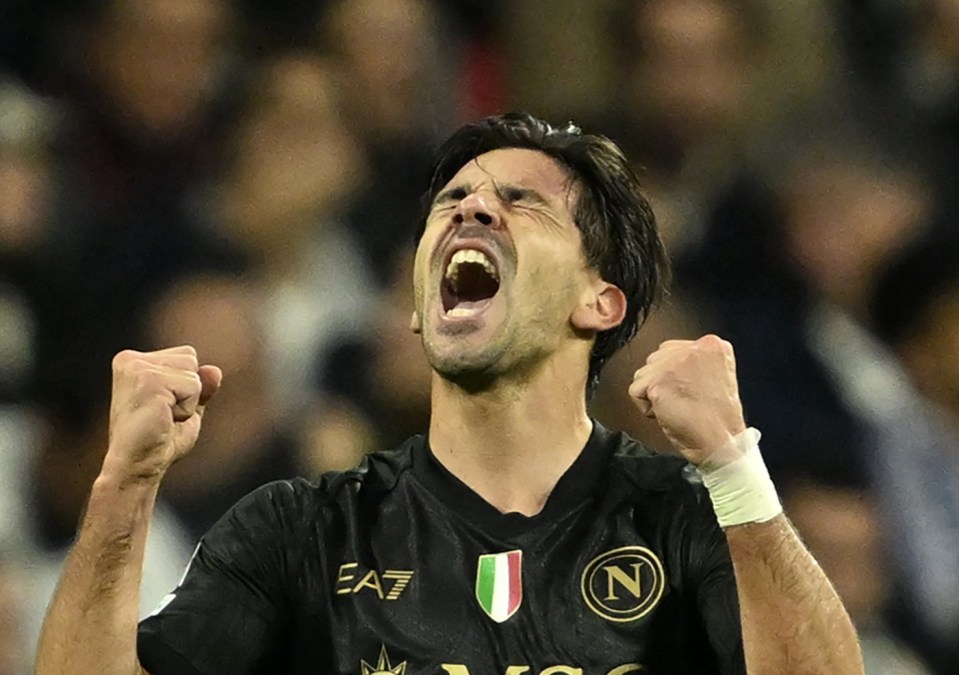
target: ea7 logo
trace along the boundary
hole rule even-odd
[[[373,569],[363,571],[356,562],[343,563],[339,568],[334,592],[338,595],[355,594],[367,589],[377,594],[380,600],[397,600],[409,584],[414,574],[413,570],[401,570],[387,569],[380,572]]]

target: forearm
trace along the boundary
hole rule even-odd
[[[793,675],[861,675],[863,671],[862,658],[855,630],[838,596],[819,566],[802,543],[785,516],[780,515],[768,522],[734,526],[725,530],[736,578],[748,675],[788,674]]]
[[[36,661],[36,675],[64,675],[68,673],[92,673],[130,675],[142,672],[136,654],[136,634],[139,611],[139,591],[146,539],[157,491],[154,485],[126,484],[102,475],[95,483],[77,540],[66,562],[59,585],[47,613],[40,639]]]

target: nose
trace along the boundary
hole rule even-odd
[[[454,216],[454,222],[459,225],[475,222],[491,228],[498,228],[500,224],[500,217],[494,205],[481,192],[474,192],[463,198],[458,204]]]

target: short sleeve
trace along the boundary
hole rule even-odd
[[[268,665],[283,648],[284,627],[288,624],[291,608],[289,591],[304,538],[304,530],[311,522],[309,502],[310,485],[304,481],[281,481],[264,486],[244,498],[221,518],[202,539],[181,582],[153,614],[141,622],[138,634],[138,652],[141,664],[152,675],[211,675],[215,673],[252,674],[269,672]]]
[[[709,641],[723,675],[745,675],[746,671],[738,597],[734,572],[725,535],[718,523],[704,488],[696,485],[693,489],[697,494],[694,507],[688,510],[685,531],[687,538],[687,582],[694,592],[696,605]]]

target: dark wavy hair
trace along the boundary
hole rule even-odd
[[[424,215],[420,229],[421,234],[429,207],[435,197],[463,166],[482,154],[501,148],[523,148],[537,150],[556,160],[569,171],[581,193],[572,215],[580,231],[587,262],[604,280],[614,284],[625,294],[628,307],[621,325],[598,334],[590,356],[587,392],[594,390],[603,367],[611,356],[630,341],[651,310],[663,298],[670,276],[669,259],[656,227],[654,215],[628,160],[616,144],[605,136],[585,134],[573,123],[558,128],[527,113],[515,112],[486,118],[459,128],[438,150],[428,190],[424,197]]]

